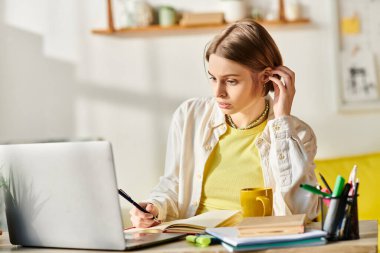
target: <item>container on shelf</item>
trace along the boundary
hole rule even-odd
[[[127,22],[126,26],[129,27],[143,27],[151,25],[153,21],[153,10],[151,6],[149,5],[147,1],[143,0],[126,0],[125,3],[125,9]]]
[[[177,20],[176,10],[173,7],[169,6],[160,6],[158,10],[158,22],[160,26],[172,26],[176,24]]]
[[[224,14],[224,20],[228,23],[237,21],[246,18],[248,15],[248,8],[247,8],[245,0],[220,0],[220,7]]]

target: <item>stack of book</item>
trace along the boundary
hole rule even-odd
[[[274,235],[282,235],[297,234],[304,233],[305,227],[305,222],[306,214],[296,214],[298,215],[278,216],[273,216],[257,217],[247,218],[242,221],[237,228],[239,232],[239,236],[242,237],[269,236]]]
[[[206,233],[214,236],[222,241],[222,245],[230,252],[248,251],[288,247],[306,247],[326,244],[326,232],[321,230],[312,229],[308,229],[304,227],[305,215],[292,215],[288,216],[273,216],[253,218],[245,218],[238,226],[232,227],[228,227],[210,228],[206,229]]]

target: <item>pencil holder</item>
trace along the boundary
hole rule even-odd
[[[327,231],[327,238],[329,241],[346,240],[354,240],[360,238],[359,233],[358,210],[358,206],[357,202],[358,194],[353,196],[349,196],[344,198],[340,197],[319,197],[319,203],[321,216],[321,220],[322,230]]]

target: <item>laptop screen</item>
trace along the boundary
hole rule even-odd
[[[5,145],[0,145],[0,164],[3,174],[5,201],[8,226],[11,243],[19,245],[39,247],[52,247],[123,250],[125,246],[122,221],[111,144],[107,142],[75,142]]]

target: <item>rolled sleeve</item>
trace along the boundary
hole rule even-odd
[[[276,185],[277,201],[285,204],[281,210],[279,215],[284,215],[288,213],[307,213],[309,219],[315,218],[317,212],[317,198],[299,188],[300,183],[316,184],[314,159],[316,152],[316,139],[312,130],[307,124],[292,116],[285,116],[279,118],[270,120],[268,123],[270,143],[269,162],[274,178]]]
[[[282,187],[289,186],[292,182],[292,171],[290,154],[290,150],[289,140],[290,142],[293,135],[293,131],[291,119],[288,115],[277,119],[270,120],[268,123],[270,135],[272,146],[271,156],[274,159],[271,159],[271,163],[275,170],[275,174],[277,174],[279,179],[277,183]]]

